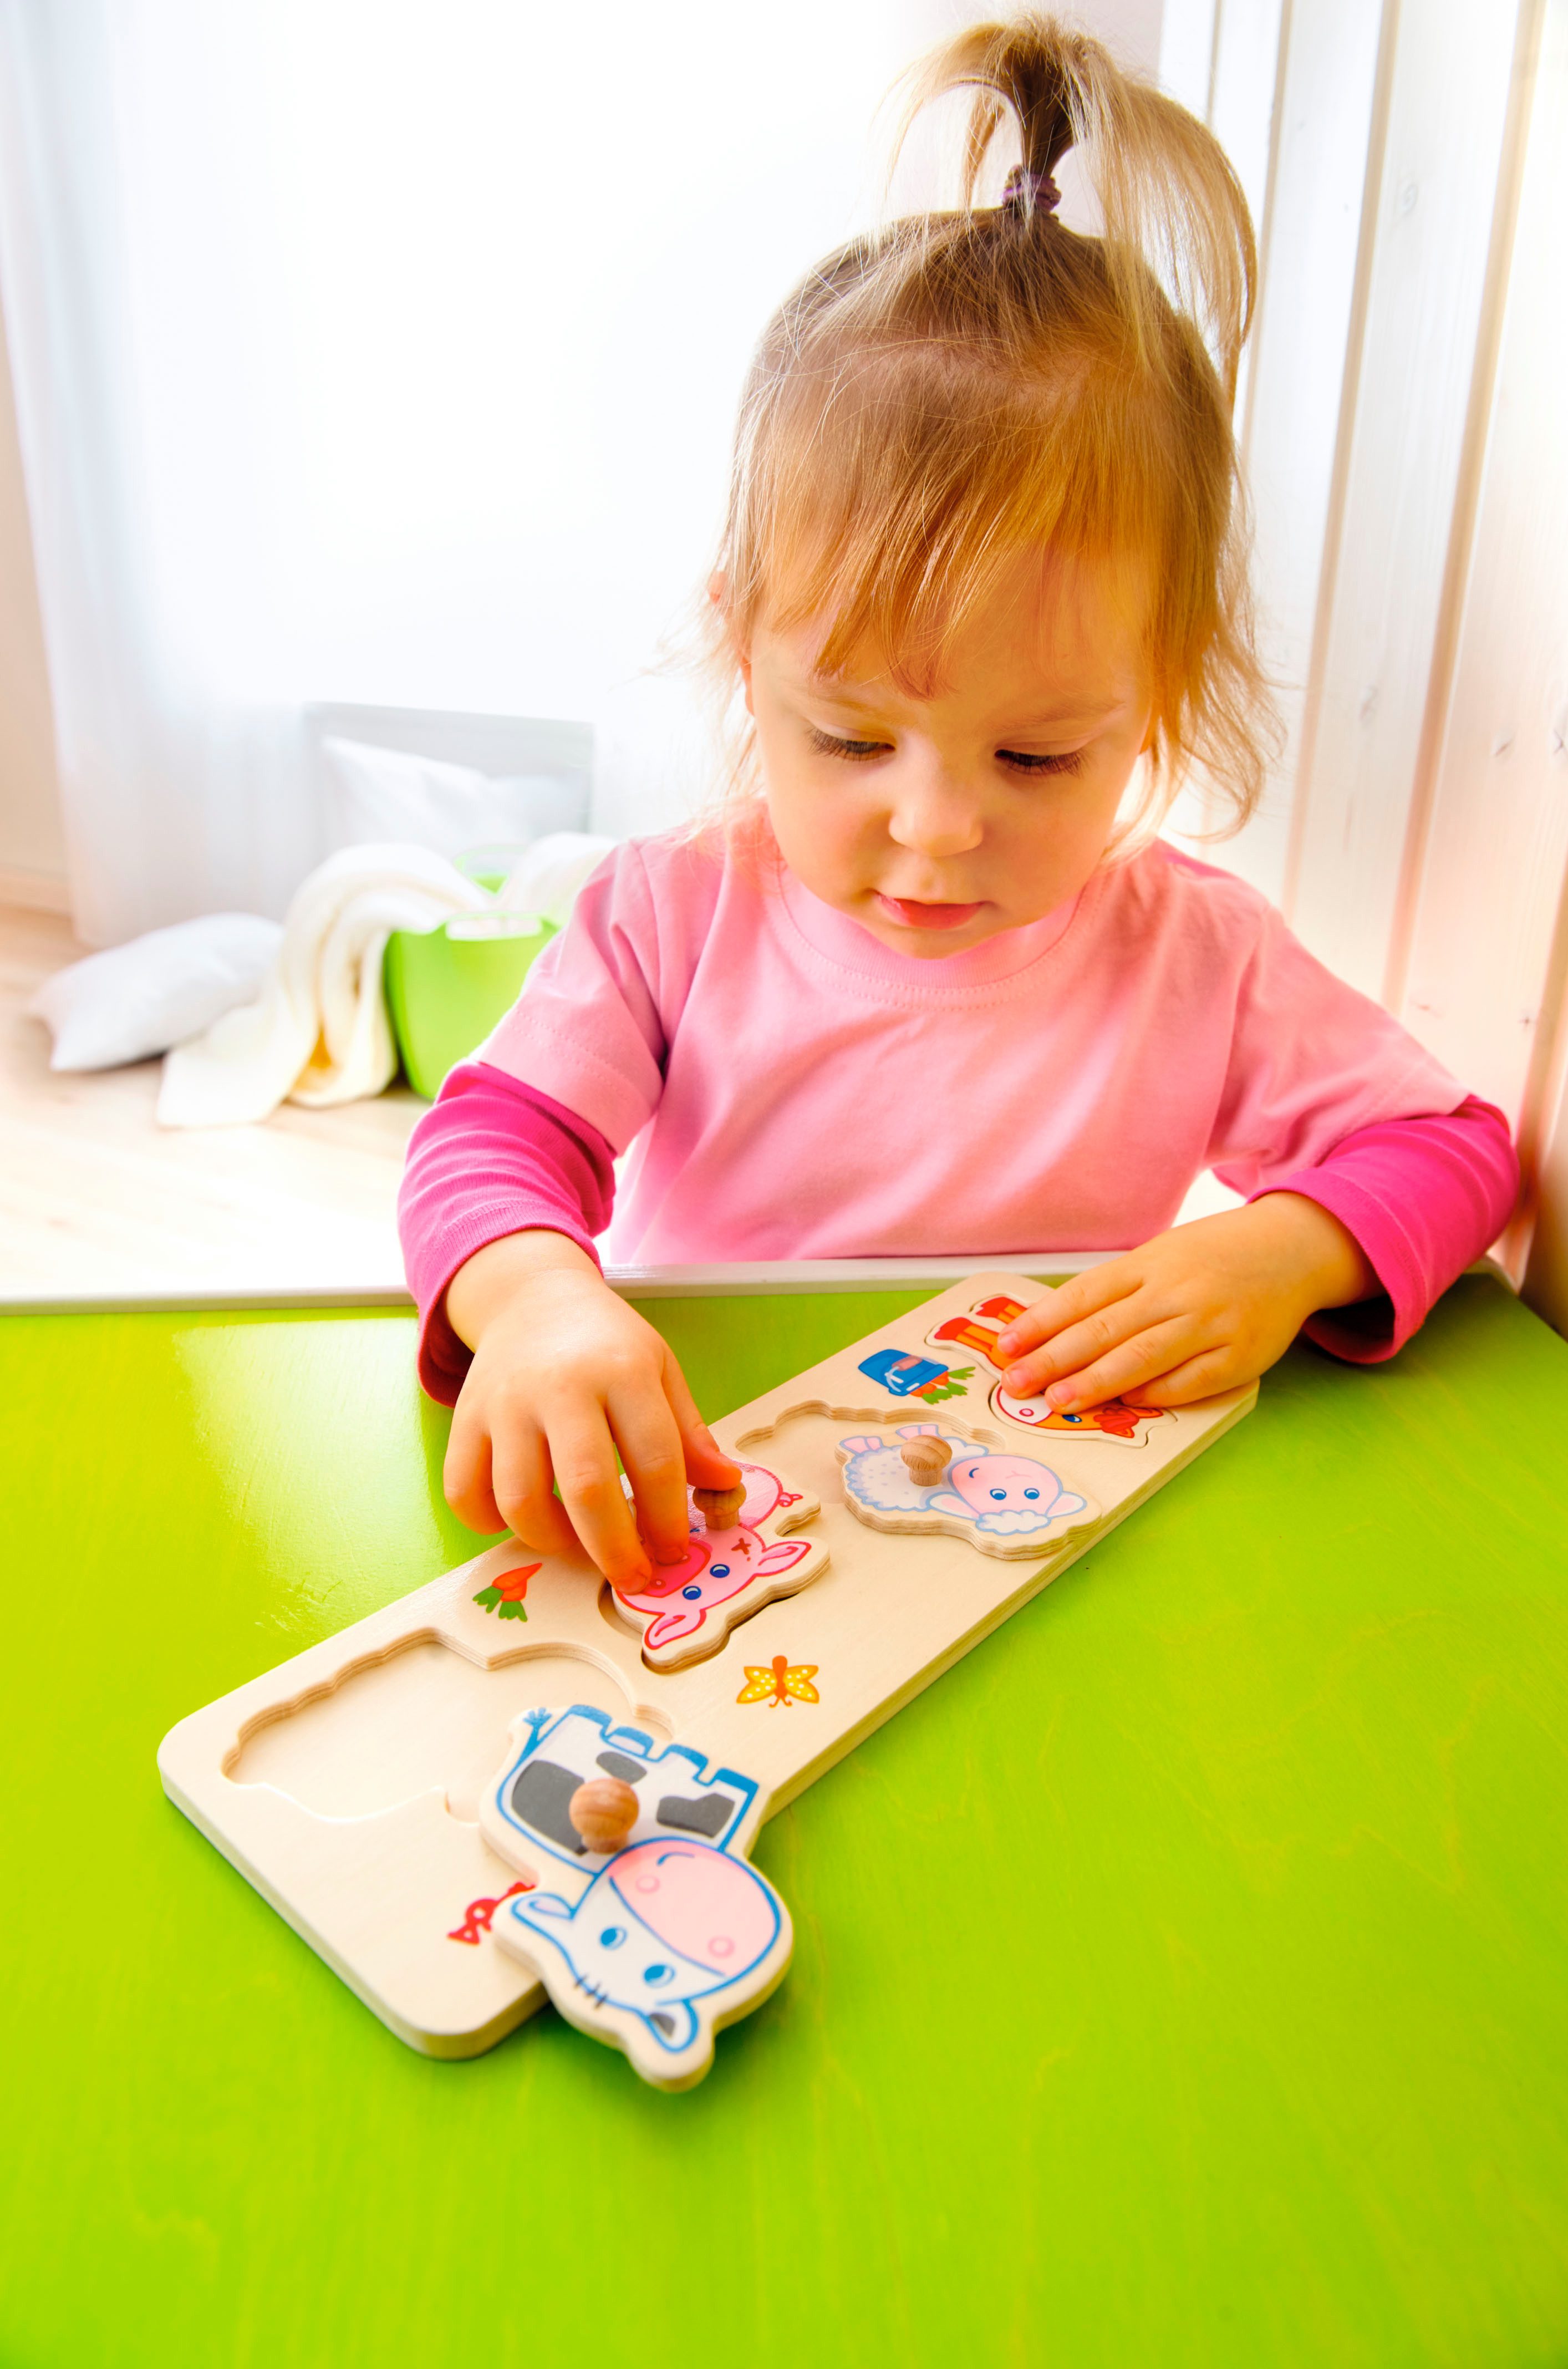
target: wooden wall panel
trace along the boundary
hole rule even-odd
[[[1313,666],[1307,690],[1284,903],[1311,949],[1368,993],[1381,992],[1399,892],[1481,323],[1514,56],[1516,9],[1509,0],[1405,0],[1399,12],[1380,174],[1368,203],[1372,246],[1357,367],[1341,420],[1342,493],[1330,523]]]
[[[1240,432],[1254,503],[1262,647],[1279,687],[1288,740],[1261,816],[1218,856],[1281,903],[1308,944],[1343,975],[1384,1001],[1469,1084],[1502,1104],[1516,1126],[1527,1172],[1527,1203],[1501,1248],[1535,1304],[1568,1332],[1568,0],[1173,0],[1166,19],[1165,80],[1227,140],[1261,217],[1262,302]],[[1185,794],[1173,835],[1191,837],[1214,817],[1199,781]]]
[[[1523,1265],[1522,1297],[1562,1333],[1568,1334],[1568,1087],[1566,1083],[1553,1104],[1553,1122],[1539,1157],[1533,1162],[1529,1202],[1520,1230],[1519,1261]],[[1568,1022],[1568,1013],[1561,1013],[1559,1022]]]
[[[1547,20],[1527,141],[1473,540],[1430,810],[1411,887],[1407,949],[1393,948],[1390,1000],[1413,1029],[1461,1078],[1528,1125],[1551,1065],[1553,953],[1568,853],[1568,5],[1557,0]]]
[[[1285,888],[1296,767],[1341,440],[1341,398],[1356,360],[1357,266],[1369,156],[1380,166],[1379,62],[1384,12],[1366,0],[1316,0],[1291,7],[1285,25],[1266,206],[1263,217],[1261,297],[1242,435],[1254,510],[1262,651],[1277,689],[1286,740],[1260,812],[1241,837],[1216,850],[1219,859],[1278,902]]]
[[[1217,29],[1221,0],[1164,0],[1161,29],[1160,86],[1205,121],[1208,120],[1213,81]]]

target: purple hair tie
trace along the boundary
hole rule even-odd
[[[1002,194],[1001,206],[1021,213],[1028,210],[1051,214],[1060,202],[1061,192],[1049,172],[1041,173],[1032,172],[1023,166],[1017,166],[1010,172]]]

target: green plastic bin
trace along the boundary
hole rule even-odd
[[[550,921],[532,914],[484,913],[459,915],[429,933],[394,932],[387,942],[383,979],[394,1034],[407,1079],[418,1093],[433,1100],[452,1067],[473,1054],[517,999],[531,965],[556,931]]]

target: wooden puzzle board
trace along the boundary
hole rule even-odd
[[[759,1819],[784,1806],[1251,1410],[1256,1385],[1150,1419],[1045,1434],[997,1409],[996,1369],[974,1345],[997,1321],[974,1314],[990,1301],[1036,1298],[1039,1286],[1020,1275],[979,1273],[715,1424],[725,1449],[775,1471],[788,1490],[821,1503],[797,1533],[827,1549],[827,1567],[802,1590],[742,1619],[717,1651],[678,1669],[649,1668],[637,1628],[584,1557],[544,1559],[531,1571],[522,1617],[505,1618],[498,1586],[525,1558],[514,1540],[498,1545],[183,1720],[165,1739],[158,1760],[168,1795],[400,2038],[430,2054],[459,2058],[487,2049],[544,2002],[543,1986],[489,1940],[487,1918],[514,1872],[482,1839],[478,1800],[506,1763],[516,1722],[535,1707],[594,1706],[661,1745],[685,1741],[759,1783]],[[841,1442],[873,1426],[891,1436],[911,1425],[937,1429],[980,1450],[1039,1457],[1090,1509],[1043,1551],[979,1552],[965,1536],[891,1534],[847,1510]],[[748,1678],[778,1664],[782,1675],[811,1667],[815,1700]],[[963,1336],[933,1344],[932,1334],[956,1325]]]

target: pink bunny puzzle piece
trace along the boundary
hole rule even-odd
[[[778,1532],[803,1525],[820,1510],[818,1500],[786,1491],[776,1474],[762,1465],[740,1464],[746,1494],[737,1524],[712,1531],[688,1492],[689,1532],[686,1555],[680,1563],[656,1566],[652,1580],[635,1589],[614,1588],[615,1604],[627,1615],[645,1621],[642,1655],[648,1667],[663,1671],[702,1659],[722,1649],[732,1629],[773,1600],[807,1587],[827,1567],[828,1551],[815,1540],[782,1538]]]

